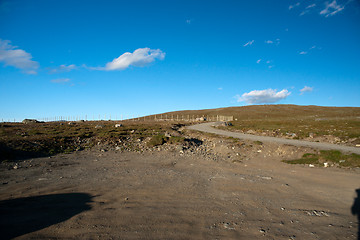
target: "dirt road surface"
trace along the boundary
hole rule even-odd
[[[356,196],[355,190],[360,188],[360,171],[334,168],[311,168],[304,166],[286,164],[275,158],[265,158],[261,156],[238,163],[223,160],[213,161],[196,155],[186,156],[176,152],[118,153],[114,151],[103,152],[92,150],[22,161],[16,165],[12,163],[0,163],[0,217],[1,239],[193,239],[356,239],[358,228],[357,217],[350,212]]]
[[[281,144],[287,144],[296,146],[309,147],[317,149],[330,150],[340,150],[338,151],[360,154],[360,148],[356,147],[352,147],[333,144],[328,143],[312,142],[297,140],[291,139],[287,139],[265,136],[260,136],[248,134],[226,131],[218,129],[211,127],[217,123],[211,122],[210,123],[206,123],[190,126],[187,128],[194,130],[210,133],[231,137],[247,140],[267,142],[271,142]]]

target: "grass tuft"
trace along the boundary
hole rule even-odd
[[[283,162],[290,164],[311,164],[321,166],[326,162],[330,164],[330,165],[342,167],[360,167],[360,155],[356,154],[344,154],[339,151],[335,150],[322,150],[319,154],[307,153],[302,156],[302,158],[293,160],[283,160]]]

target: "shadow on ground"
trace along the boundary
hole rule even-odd
[[[354,200],[354,203],[351,209],[351,211],[353,215],[357,215],[358,221],[358,240],[360,240],[360,189],[356,189],[357,196]]]
[[[83,193],[68,193],[64,194],[55,194],[21,198],[0,201],[0,239],[10,239],[45,228],[64,221],[84,211],[92,209],[89,204],[92,198],[89,194]]]

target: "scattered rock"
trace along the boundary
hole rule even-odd
[[[324,217],[322,216],[329,217],[330,215],[330,214],[324,211],[314,210],[304,210],[304,211],[307,215],[311,216]]]
[[[309,164],[309,167],[313,167],[311,168],[316,167],[312,164]]]
[[[116,128],[124,126],[121,124],[115,124],[115,126]]]
[[[330,165],[326,162],[324,163],[323,163],[325,168],[329,166]]]
[[[204,117],[199,117],[201,118],[197,118],[194,120],[199,121],[206,121],[206,118]]]
[[[255,131],[250,129],[251,130],[249,130],[245,133],[250,134],[255,134],[256,132]]]
[[[95,128],[103,128],[105,126],[103,125],[96,125]]]

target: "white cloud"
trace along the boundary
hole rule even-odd
[[[300,5],[300,2],[295,3],[297,4],[291,5],[289,6],[289,10],[290,10]]]
[[[235,96],[237,97],[237,102],[245,102],[249,104],[273,103],[277,102],[288,97],[291,93],[286,89],[284,89],[278,92],[277,91],[276,89],[268,89],[264,90],[254,90],[248,93],[244,93],[241,97],[239,95]]]
[[[312,92],[313,91],[313,87],[303,86],[305,87],[301,89],[300,92],[301,92],[300,95],[304,94],[306,92]]]
[[[187,19],[186,22],[187,24],[191,24],[191,20],[189,19]]]
[[[325,7],[321,12],[320,10],[320,15],[325,15],[325,17],[327,17],[332,16],[341,11],[344,10],[345,6],[343,5],[337,4],[336,0],[335,0],[330,3],[328,2],[325,3]]]
[[[245,47],[253,44],[254,42],[254,40],[252,40],[248,42],[243,45]]]
[[[309,10],[304,10],[306,11],[302,11],[299,15],[300,16],[302,16],[310,12]]]
[[[255,62],[257,62],[258,65],[260,63],[262,59],[259,59]]]
[[[316,6],[315,2],[314,4],[309,5],[305,8],[308,9],[312,8]]]
[[[30,74],[36,74],[36,69],[38,69],[39,65],[39,63],[35,61],[31,60],[32,59],[32,55],[23,50],[18,48],[17,46],[13,46],[9,40],[4,40],[0,39],[0,62],[4,62],[5,66],[12,66],[19,69],[23,70],[25,73]]]
[[[221,87],[219,87],[218,90],[220,90],[220,91],[224,89]]]
[[[105,67],[97,67],[99,68],[88,67],[89,69],[98,70],[105,70],[109,71],[114,70],[123,70],[131,66],[139,67],[143,67],[157,59],[162,60],[165,58],[165,53],[158,49],[142,48],[138,48],[140,49],[136,49],[133,53],[127,52],[116,58],[112,61],[106,64]]]
[[[280,43],[280,39],[278,38],[274,40],[266,40],[265,43],[270,44],[274,44],[275,43],[277,45],[281,44]]]
[[[70,79],[68,78],[62,78],[58,79],[54,79],[50,81],[53,83],[65,83],[70,81]]]
[[[68,72],[72,70],[77,69],[77,66],[74,64],[68,65],[68,66],[64,64],[62,65],[58,66],[60,67],[52,68],[50,71],[50,73]]]
[[[303,51],[299,52],[300,55],[304,55],[308,53],[309,52]]]

